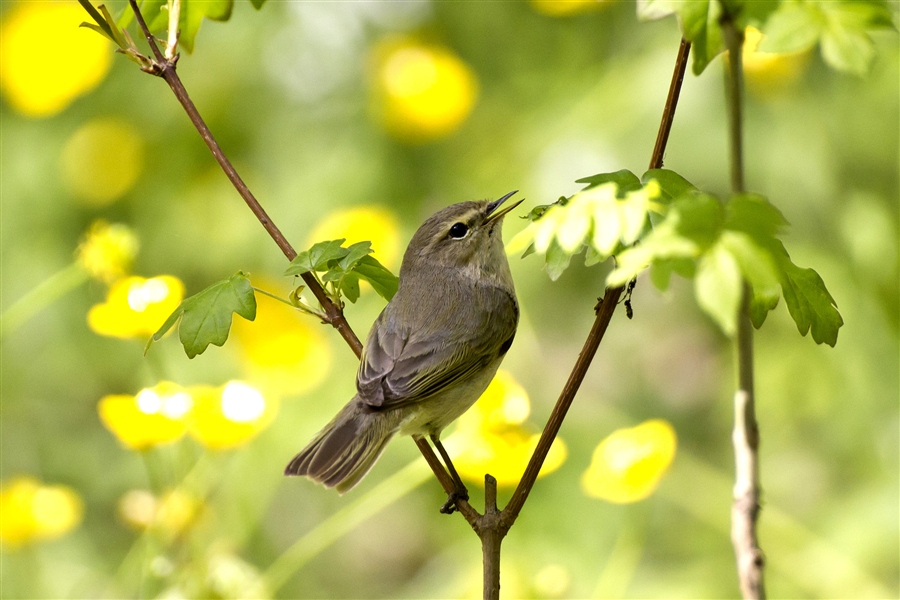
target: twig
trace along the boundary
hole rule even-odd
[[[168,62],[163,56],[154,38],[148,28],[135,0],[129,0],[130,5],[155,58],[152,68],[145,70],[150,73],[162,77],[167,82],[222,169],[251,210],[288,259],[292,260],[296,256],[296,252],[267,214],[238,174],[222,151],[191,100],[176,71],[177,56]],[[301,277],[325,310],[326,317],[325,321],[333,326],[340,334],[358,358],[362,355],[362,344],[344,317],[341,307],[332,302],[322,287],[311,273],[305,273]],[[446,491],[450,492],[445,482],[450,479],[429,445],[417,445]],[[471,524],[479,513],[461,500],[457,506]]]
[[[135,0],[128,0],[155,58],[154,65],[147,71],[162,78],[167,82],[215,158],[233,185],[257,218],[288,259],[292,260],[297,253],[272,221],[226,157],[194,105],[176,71],[177,56],[171,60],[166,60],[149,30]],[[347,322],[340,307],[330,299],[311,273],[304,273],[302,277],[325,311],[326,319],[342,336],[357,356],[361,356],[362,344]]]
[[[622,287],[608,289],[596,309],[596,318],[583,348],[551,414],[525,472],[510,501],[503,511],[502,518],[509,526],[516,520],[536,480],[544,461],[564,419],[592,361],[623,291]],[[680,45],[672,78],[656,142],[650,162],[650,168],[659,168],[662,164],[667,140],[672,125],[682,83],[685,73],[691,44],[682,38]]]
[[[735,343],[737,370],[737,389],[734,396],[735,423],[732,437],[735,455],[735,481],[733,494],[731,538],[735,552],[741,592],[744,598],[760,599],[765,598],[763,571],[764,557],[757,540],[756,525],[760,509],[759,501],[760,493],[758,460],[759,432],[755,411],[753,351],[753,332],[748,313],[749,289],[745,284]],[[732,16],[726,10],[720,23],[728,51],[727,87],[731,157],[731,187],[733,193],[744,192],[744,177],[742,151],[742,54],[743,34],[736,28]]]

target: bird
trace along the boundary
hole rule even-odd
[[[448,206],[429,217],[413,235],[401,263],[398,291],[376,319],[365,342],[356,379],[356,394],[285,468],[285,476],[304,476],[342,494],[353,488],[367,474],[394,435],[411,435],[417,439],[428,436],[443,458],[456,487],[441,512],[453,512],[457,499],[467,499],[467,492],[439,438],[442,430],[471,407],[488,386],[515,338],[520,309],[502,239],[503,217],[524,200],[500,208],[517,190],[494,200],[467,201]]]

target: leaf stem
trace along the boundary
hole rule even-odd
[[[737,388],[734,395],[734,409],[735,419],[732,437],[735,455],[735,479],[733,494],[731,538],[735,553],[741,592],[744,598],[765,599],[763,572],[764,557],[757,540],[756,525],[760,509],[759,499],[760,493],[758,456],[759,432],[755,411],[753,349],[753,330],[748,311],[750,291],[746,283],[743,287],[742,305],[739,310],[735,346],[737,378]],[[724,13],[720,24],[728,51],[727,88],[730,140],[731,180],[732,193],[744,192],[744,177],[742,141],[742,55],[743,33],[737,29],[732,16],[723,2]]]

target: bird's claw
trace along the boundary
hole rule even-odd
[[[448,496],[446,501],[440,509],[440,513],[445,514],[451,514],[458,510],[458,501],[461,500],[467,501],[469,497],[467,489],[464,487],[451,492]]]

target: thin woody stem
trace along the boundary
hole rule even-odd
[[[150,32],[135,0],[129,0],[132,9],[156,60],[151,72],[161,77],[166,81],[181,104],[213,155],[233,185],[251,210],[288,259],[293,260],[297,253],[265,211],[226,157],[194,105],[176,71],[176,59],[170,61],[165,59],[155,39]],[[325,311],[326,319],[342,336],[357,356],[361,356],[362,344],[345,319],[341,307],[333,302],[311,273],[304,273],[301,277],[315,296]]]
[[[540,440],[512,497],[502,513],[502,519],[509,527],[515,522],[536,480],[544,461],[593,359],[608,326],[624,288],[619,287],[606,290],[596,309],[596,318],[579,356],[542,433]],[[668,137],[672,125],[690,50],[690,43],[682,39],[680,45],[672,78],[656,142],[650,162],[650,169],[661,167]]]
[[[755,412],[754,368],[753,361],[753,331],[748,309],[750,294],[749,286],[745,284],[735,340],[737,387],[734,396],[734,426],[732,437],[735,455],[735,480],[733,494],[731,538],[734,549],[741,592],[744,598],[765,599],[764,576],[764,555],[758,544],[756,525],[760,510],[759,456],[759,429]],[[737,29],[732,16],[726,10],[720,24],[728,51],[727,88],[730,139],[731,183],[732,193],[745,192],[743,161],[742,118],[742,55],[743,33]]]

